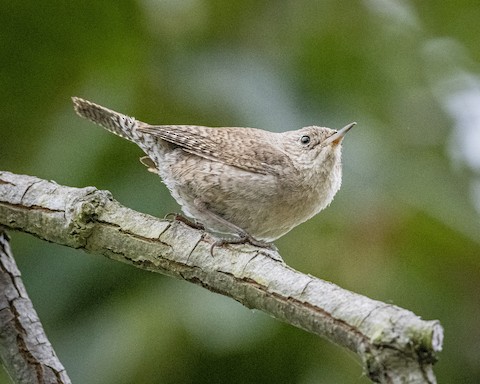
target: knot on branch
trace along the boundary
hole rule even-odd
[[[75,242],[78,248],[85,246],[87,240],[96,224],[97,219],[101,212],[107,204],[113,200],[110,191],[100,190],[93,187],[87,187],[78,190],[78,194],[74,198],[67,202],[65,209],[65,214],[67,221],[67,230],[69,234]]]
[[[438,361],[437,353],[441,351],[443,340],[443,328],[438,321],[423,321],[419,319],[410,323],[403,324],[400,329],[391,328],[383,331],[378,335],[370,340],[370,344],[363,345],[363,362],[367,375],[372,381],[382,383],[401,383],[400,377],[412,376],[412,382],[436,383],[431,366]],[[396,375],[401,371],[404,375]]]

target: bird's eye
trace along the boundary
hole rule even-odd
[[[302,136],[300,140],[302,144],[306,145],[310,143],[310,136],[306,135]]]

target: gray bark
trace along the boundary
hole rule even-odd
[[[0,226],[0,359],[7,372],[15,383],[26,384],[51,384],[55,383],[66,384],[71,382],[64,368],[58,359],[43,329],[37,314],[29,298],[23,283],[9,245],[9,238]]]
[[[177,221],[171,222],[133,211],[114,201],[109,192],[89,187],[80,189],[62,186],[50,181],[0,171],[0,224],[12,229],[26,232],[43,239],[104,256],[148,270],[165,274],[200,285],[212,291],[233,298],[247,307],[261,310],[278,319],[325,338],[357,353],[369,378],[378,383],[436,383],[432,368],[442,347],[443,329],[438,321],[424,321],[410,311],[347,291],[333,284],[299,272],[285,265],[278,253],[248,245],[233,245],[211,248],[216,239],[208,234]]]

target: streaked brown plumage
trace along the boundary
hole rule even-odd
[[[112,132],[136,143],[149,156],[141,161],[152,171],[158,173],[185,214],[199,221],[209,230],[269,242],[273,241],[324,209],[332,200],[341,183],[341,142],[345,134],[356,123],[351,123],[338,132],[328,128],[312,126],[281,133],[275,133],[258,129],[233,127],[218,128],[184,125],[150,125],[82,99],[73,97],[74,108],[79,115],[100,125]]]

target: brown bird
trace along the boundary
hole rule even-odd
[[[237,238],[232,242],[247,241],[260,246],[272,242],[315,215],[329,205],[341,184],[341,143],[344,136],[356,123],[350,123],[338,132],[329,128],[313,126],[305,127],[298,130],[276,133],[253,128],[229,127],[220,128],[186,125],[150,125],[74,96],[73,101],[77,114],[138,145],[148,155],[140,160],[160,176],[186,215],[197,220],[212,232],[230,234]]]

